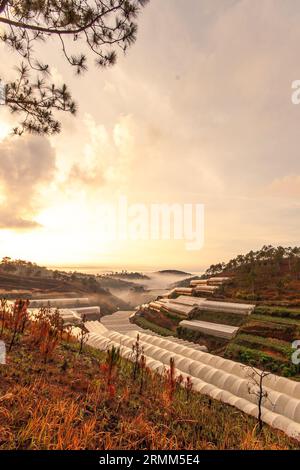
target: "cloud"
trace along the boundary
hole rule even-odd
[[[0,229],[26,230],[28,230],[40,227],[40,224],[39,224],[33,220],[27,220],[17,216],[14,214],[12,214],[10,209],[4,209],[0,208]]]
[[[267,188],[267,192],[271,195],[278,196],[286,198],[299,199],[300,197],[300,175],[288,175],[281,178],[274,179],[271,183]]]
[[[99,166],[95,165],[93,167],[87,168],[81,164],[76,163],[70,168],[69,179],[69,183],[81,186],[87,186],[92,187],[104,184],[104,178],[102,170]]]
[[[83,123],[87,133],[87,139],[83,145],[80,160],[72,164],[68,175],[67,184],[75,185],[93,191],[97,190],[105,185],[110,185],[119,184],[125,181],[130,170],[130,164],[134,158],[135,152],[135,136],[137,132],[136,124],[130,115],[120,116],[111,129],[107,125],[100,123],[98,125],[91,115],[86,114]]]
[[[0,211],[0,228],[13,229],[31,229],[40,225],[33,218],[43,204],[41,192],[44,187],[50,184],[54,177],[55,171],[55,152],[46,137],[21,136],[23,137],[10,137],[5,139],[0,145],[0,198],[1,202]]]
[[[118,190],[136,202],[203,202],[206,206],[206,245],[199,259],[201,263],[208,263],[269,242],[292,244],[300,230],[297,203],[300,193],[300,172],[299,143],[300,107],[291,104],[291,82],[299,77],[299,65],[295,55],[300,39],[300,2],[276,0],[204,0],[200,2],[176,0],[152,0],[140,18],[138,41],[125,57],[121,56],[116,66],[101,72],[92,69],[78,81],[53,48],[46,49],[50,64],[55,64],[53,78],[66,80],[79,104],[77,119],[62,116],[64,131],[53,139],[57,154],[58,174],[60,185],[53,202],[49,197],[44,217],[36,216],[40,194],[40,184],[28,199],[25,191],[14,204],[14,190],[10,191],[10,206],[20,209],[1,211],[0,221],[11,226],[34,223],[34,219],[41,221],[46,228],[51,219],[51,237],[54,225],[65,234],[66,243],[63,252],[69,250],[70,219],[87,216],[93,221],[97,203],[113,197]],[[152,263],[152,257],[163,255],[158,243],[154,250],[136,250],[136,257]],[[174,250],[172,262],[197,264],[198,260],[192,255]],[[98,241],[91,246],[90,261],[103,260],[98,254]],[[130,258],[125,248],[120,259],[123,263]],[[35,171],[36,159],[32,157],[32,171]],[[92,231],[92,222],[85,226],[87,231]]]

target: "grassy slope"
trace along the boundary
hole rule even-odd
[[[0,272],[0,287],[1,295],[7,298],[14,298],[18,297],[27,298],[43,296],[48,295],[49,297],[76,296],[87,296],[91,298],[95,305],[101,306],[102,313],[106,314],[115,312],[118,308],[122,310],[130,309],[130,306],[125,302],[112,294],[107,290],[103,288],[96,282],[84,282],[79,279],[72,280],[70,279],[57,279],[42,277],[37,277],[23,276]]]
[[[292,350],[291,345],[292,341],[300,338],[300,287],[299,262],[296,266],[295,258],[286,258],[280,259],[273,256],[263,261],[257,260],[247,264],[244,259],[243,264],[234,268],[230,267],[230,262],[225,267],[221,274],[232,277],[232,281],[223,286],[219,294],[225,299],[248,301],[253,301],[258,305],[253,313],[242,327],[239,334],[226,348],[225,356],[245,363],[249,363],[272,371],[280,375],[288,376],[300,381],[300,372],[299,367],[294,366],[291,361]]]
[[[62,342],[55,352],[52,361],[45,365],[42,361],[39,351],[31,345],[30,337],[25,334],[9,355],[7,365],[0,366],[0,449],[219,449],[282,449],[299,448],[299,444],[286,437],[282,433],[265,426],[260,436],[255,435],[255,420],[229,406],[192,392],[188,394],[185,389],[177,386],[172,400],[170,400],[168,380],[147,371],[143,390],[140,394],[140,375],[134,381],[132,373],[132,364],[122,360],[115,371],[113,381],[115,393],[108,393],[105,369],[103,365],[106,357],[104,353],[86,347],[83,354],[78,355],[78,344]]]
[[[272,270],[272,262],[267,262],[264,266],[260,263],[256,262],[252,268],[246,265],[236,269],[226,269],[220,274],[233,278],[229,284],[224,286],[222,294],[226,297],[238,300],[253,301],[260,304],[280,305],[294,307],[300,307],[300,282],[299,273],[288,272],[287,260],[283,260],[282,264],[276,270]],[[251,268],[254,273],[252,279],[249,273]]]
[[[135,320],[135,324],[141,327],[141,328],[148,329],[162,336],[176,336],[175,332],[174,331],[167,328],[165,328],[154,323],[150,321],[143,317],[136,317]]]
[[[254,313],[249,317],[219,312],[208,312],[200,309],[192,314],[194,319],[239,326],[240,328],[238,335],[230,342],[182,328],[177,328],[181,318],[170,318],[166,313],[144,312],[144,317],[139,318],[139,325],[151,329],[159,334],[166,328],[184,339],[206,345],[210,352],[247,364],[255,365],[278,374],[300,380],[300,368],[292,364],[291,357],[293,352],[291,344],[295,340],[300,338],[300,329],[299,310],[264,306],[256,308]]]
[[[172,334],[176,335],[176,331],[178,323],[182,320],[182,317],[171,314],[171,315],[165,311],[157,312],[153,311],[149,309],[144,311],[141,317],[135,317],[134,321],[142,326],[139,322],[147,320],[147,328],[152,329],[159,327],[165,330],[169,330]]]
[[[236,338],[230,342],[225,351],[225,357],[233,359],[249,364],[249,363],[266,369],[281,375],[291,377],[300,381],[300,367],[292,364],[291,357],[293,352],[292,343],[295,339],[300,339],[300,329],[299,310],[293,309],[270,307],[256,307],[254,314],[247,318],[247,322],[243,325]]]
[[[193,332],[180,328],[177,332],[181,337],[207,345],[210,351],[241,362],[258,366],[279,374],[300,380],[300,372],[299,367],[294,366],[291,361],[292,350],[291,345],[293,341],[300,338],[300,277],[299,270],[295,269],[295,260],[282,259],[278,261],[276,258],[263,261],[254,261],[251,265],[246,263],[235,268],[230,267],[230,263],[224,267],[223,271],[218,271],[217,275],[229,276],[232,280],[225,284],[211,298],[217,300],[254,303],[258,305],[253,314],[249,317],[242,318],[237,315],[220,312],[211,313],[200,309],[192,315],[194,319],[239,326],[241,331],[236,338],[226,344],[205,335]],[[154,314],[150,312],[145,312],[145,318],[153,324],[176,331],[180,318],[171,320],[165,312]],[[188,285],[190,280],[184,280],[181,285]],[[280,345],[276,340],[281,340]]]

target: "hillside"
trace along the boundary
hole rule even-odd
[[[256,252],[251,251],[245,255],[240,255],[226,263],[221,263],[211,266],[201,278],[205,279],[216,276],[229,277],[229,281],[220,286],[218,290],[210,296],[210,300],[230,302],[248,302],[256,304],[254,312],[249,316],[243,317],[221,311],[212,313],[201,307],[188,319],[240,327],[238,333],[231,341],[223,341],[207,335],[179,327],[179,323],[183,320],[182,316],[162,310],[158,312],[146,310],[135,320],[137,324],[163,335],[173,335],[205,345],[210,352],[246,364],[255,366],[300,381],[300,367],[292,363],[291,356],[294,351],[292,347],[292,342],[300,338],[300,249],[265,246],[260,250]],[[194,278],[190,278],[177,283],[176,287],[187,287]]]
[[[178,287],[187,287],[189,286],[191,281],[201,279],[199,276],[192,276],[176,282],[174,283],[170,286],[171,288]]]
[[[8,258],[4,258],[0,264],[0,295],[10,299],[13,299],[17,297],[28,298],[62,297],[83,296],[87,295],[92,298],[95,305],[99,305],[103,314],[107,314],[112,313],[118,309],[130,309],[130,305],[109,291],[109,287],[120,290],[139,289],[135,284],[113,278],[105,277],[99,279],[97,276],[80,273],[70,273],[55,271],[42,267],[30,262],[19,260],[12,260]]]
[[[124,270],[120,272],[112,272],[105,275],[101,276],[102,278],[107,277],[111,278],[124,279],[141,280],[141,281],[150,279],[150,277],[142,273],[138,272],[130,272],[126,270]]]
[[[184,271],[183,271],[172,269],[168,270],[162,270],[158,271],[158,274],[167,275],[185,276],[190,276],[191,274]]]
[[[229,341],[219,340],[214,337],[199,333],[179,327],[179,323],[184,319],[182,316],[165,312],[155,312],[147,311],[135,318],[135,323],[145,329],[149,329],[162,336],[174,336],[206,346],[211,353],[249,365],[255,366],[296,380],[300,380],[300,368],[292,363],[291,358],[293,352],[292,345],[293,341],[300,339],[300,327],[299,310],[292,309],[280,310],[271,307],[267,309],[257,308],[251,316],[243,318],[221,312],[212,316],[210,312],[199,309],[191,319],[237,326],[241,327],[236,337]]]
[[[205,273],[204,277],[217,275],[228,276],[232,278],[232,282],[225,286],[223,292],[221,293],[224,297],[255,301],[259,303],[275,305],[283,305],[292,307],[296,307],[300,306],[300,247],[286,248],[280,246],[276,248],[270,245],[268,246],[263,246],[261,250],[255,251],[251,251],[244,255],[239,255],[226,263],[220,263],[210,266]]]
[[[63,331],[49,342],[49,336],[39,334],[46,328],[40,323],[46,319],[42,317],[38,322],[27,322],[23,333],[19,330],[17,338],[8,354],[6,365],[0,365],[0,449],[57,449],[121,449],[125,450],[138,449],[297,449],[299,444],[265,425],[260,435],[256,430],[256,420],[238,411],[234,408],[194,392],[190,382],[180,384],[170,372],[161,377],[149,371],[141,353],[137,354],[133,363],[120,358],[117,350],[110,350],[106,354],[85,346],[80,355],[79,344]],[[11,321],[6,315],[1,338],[9,345],[13,335]]]

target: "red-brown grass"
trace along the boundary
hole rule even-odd
[[[57,319],[53,320],[60,334],[55,333],[55,347],[50,351],[48,346],[41,350],[41,343],[54,344],[42,338],[43,333],[50,331],[44,325],[44,315],[40,317],[41,324],[29,323],[8,355],[7,364],[0,366],[0,449],[70,449],[129,449],[283,449],[298,448],[299,444],[278,431],[273,430],[266,425],[258,437],[256,430],[256,420],[231,407],[192,391],[192,381],[175,376],[176,364],[172,361],[169,370],[162,376],[148,370],[144,354],[139,355],[139,366],[134,376],[132,362],[122,360],[117,349],[104,353],[86,346],[79,355],[80,344],[71,338],[68,343],[64,334],[58,327]],[[11,337],[11,330],[5,325],[2,338],[8,342]]]

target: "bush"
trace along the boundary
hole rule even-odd
[[[288,359],[278,358],[264,352],[251,349],[241,345],[235,344],[230,344],[226,349],[224,357],[242,362],[247,365],[256,366],[254,367],[263,368],[271,372],[286,376],[293,377],[298,374],[298,368]]]
[[[255,314],[260,315],[270,316],[277,317],[295,319],[299,319],[300,321],[300,311],[299,309],[295,309],[280,307],[276,307],[260,306],[255,308]]]
[[[153,323],[143,317],[135,317],[134,322],[137,325],[144,329],[148,329],[162,336],[176,336],[175,332],[166,328],[164,328]]]

